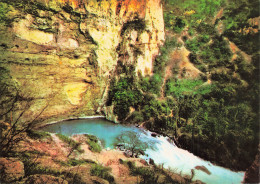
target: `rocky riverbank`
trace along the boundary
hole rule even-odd
[[[122,151],[116,150],[104,150],[106,149],[97,150],[93,149],[87,140],[89,136],[81,135],[75,135],[71,137],[68,137],[57,134],[51,134],[34,131],[29,131],[20,135],[22,139],[16,143],[11,151],[5,157],[1,157],[0,160],[1,165],[0,170],[1,174],[0,179],[2,183],[17,183],[21,184],[28,183],[42,183],[51,182],[56,184],[65,183],[100,183],[104,184],[111,183],[127,183],[132,184],[137,183],[143,180],[147,179],[143,170],[148,171],[156,176],[154,179],[160,183],[167,181],[179,183],[184,183],[191,180],[190,176],[182,176],[181,174],[177,174],[163,168],[154,165],[150,165],[144,160],[137,158],[126,157]],[[197,181],[194,183],[202,183]]]

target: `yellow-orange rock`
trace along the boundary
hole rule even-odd
[[[39,118],[55,121],[60,119],[76,117],[82,117],[95,114],[103,100],[102,99],[106,87],[109,83],[109,78],[116,74],[115,69],[118,62],[128,65],[133,65],[136,73],[140,72],[144,75],[152,75],[152,69],[154,57],[159,54],[159,47],[164,41],[164,27],[162,6],[160,0],[126,0],[122,1],[114,0],[59,0],[37,0],[44,8],[40,10],[30,11],[23,11],[18,8],[14,9],[15,14],[11,14],[9,26],[1,26],[0,33],[1,44],[5,47],[0,47],[0,54],[1,60],[0,67],[8,73],[8,80],[12,81],[18,90],[21,97],[15,105],[16,111],[12,114],[13,119],[17,118],[29,100],[30,106],[21,119],[25,120],[29,120],[36,116],[43,108],[47,107]],[[2,120],[9,121],[12,115],[8,114]]]

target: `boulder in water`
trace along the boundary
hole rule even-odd
[[[155,133],[151,133],[152,138],[153,137],[156,137],[158,135]]]
[[[154,160],[150,158],[149,159],[149,164],[154,165],[155,165]]]
[[[195,169],[200,170],[208,174],[209,175],[211,175],[211,172],[204,166],[196,166]]]

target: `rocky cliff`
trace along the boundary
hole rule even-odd
[[[81,117],[95,114],[102,101],[102,97],[111,77],[115,74],[115,69],[118,64],[134,66],[135,72],[144,75],[151,75],[153,58],[159,53],[158,47],[164,42],[164,27],[162,7],[160,0],[127,0],[121,1],[113,0],[43,0],[18,2],[12,1],[2,1],[0,7],[4,14],[0,19],[1,23],[0,36],[1,104],[0,112],[4,121],[17,119],[23,110],[28,108],[21,119],[31,119],[36,116],[44,109],[41,118],[50,121],[74,117]]]

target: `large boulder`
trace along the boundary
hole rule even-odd
[[[25,181],[25,184],[45,184],[49,183],[54,184],[67,184],[69,183],[65,180],[59,177],[57,177],[49,175],[45,175],[35,174],[37,175],[32,175],[28,177]]]
[[[19,180],[20,178],[24,177],[24,166],[23,162],[20,161],[14,158],[0,158],[0,180],[1,182],[8,183]]]
[[[195,169],[200,170],[208,174],[209,175],[211,175],[211,172],[204,166],[196,166]]]

